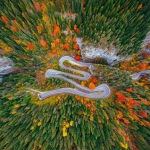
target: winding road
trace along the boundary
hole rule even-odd
[[[140,79],[142,75],[150,74],[150,70],[145,70],[138,73],[134,73],[136,74],[131,75],[132,80],[139,80]]]
[[[110,96],[111,92],[111,91],[108,85],[106,84],[102,84],[98,86],[93,90],[90,89],[86,87],[82,86],[76,82],[68,78],[66,76],[81,80],[88,80],[91,76],[92,72],[91,71],[91,67],[92,63],[86,63],[78,61],[68,56],[63,56],[59,61],[59,66],[64,69],[81,74],[81,76],[76,75],[69,73],[64,72],[52,69],[48,69],[45,74],[46,78],[58,78],[66,81],[74,85],[76,87],[74,88],[62,88],[45,92],[40,92],[38,95],[39,99],[42,100],[51,96],[53,96],[61,94],[69,94],[78,95],[84,97],[95,99],[102,98],[106,98]],[[88,67],[90,70],[91,74],[87,72],[71,68],[64,65],[64,61],[68,61],[72,64],[76,65],[80,67]],[[147,70],[131,75],[132,80],[136,80],[140,79],[141,75],[150,73],[150,70]]]
[[[74,78],[81,80],[88,80],[91,76],[91,74],[87,72],[78,70],[68,67],[64,65],[64,61],[68,61],[72,64],[82,67],[89,67],[90,70],[91,63],[86,63],[77,61],[74,59],[68,56],[64,56],[59,60],[59,64],[61,68],[74,72],[81,74],[81,76],[76,75],[55,70],[51,69],[48,69],[45,74],[46,78],[50,78],[52,77],[62,79],[74,85],[76,87],[74,88],[62,88],[45,92],[40,92],[38,95],[39,99],[42,100],[51,96],[62,94],[69,94],[78,95],[84,97],[95,99],[102,98],[106,98],[110,96],[111,92],[111,91],[108,85],[106,84],[102,84],[98,86],[93,90],[90,89],[86,87],[82,86],[76,82],[72,80],[67,78],[66,76]]]

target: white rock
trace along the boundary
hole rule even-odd
[[[14,64],[9,58],[5,57],[0,57],[0,82],[1,82],[3,78],[2,79],[2,75],[4,75],[10,73],[12,68],[14,65]]]
[[[128,60],[132,58],[130,57],[125,57],[117,56],[116,53],[116,49],[114,48],[111,49],[111,53],[110,51],[109,53],[107,48],[105,49],[100,48],[102,47],[98,47],[98,48],[90,43],[91,44],[86,44],[89,42],[83,42],[81,38],[77,38],[77,44],[79,45],[81,52],[82,58],[84,54],[84,57],[87,59],[93,59],[97,57],[99,58],[103,58],[106,59],[109,65],[114,65],[116,63],[120,62],[124,60]]]

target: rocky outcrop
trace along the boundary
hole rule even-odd
[[[146,37],[143,42],[142,46],[142,50],[147,51],[149,51],[150,53],[150,33],[149,31]]]
[[[9,58],[5,57],[0,57],[0,82],[1,82],[3,78],[1,77],[8,74],[14,71],[14,70],[13,68],[14,64]]]

